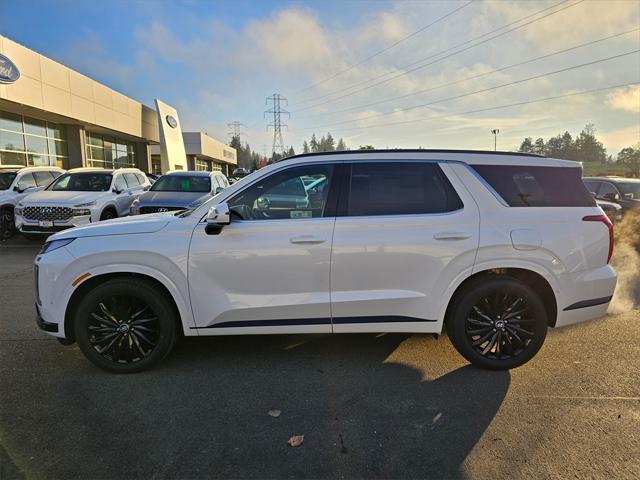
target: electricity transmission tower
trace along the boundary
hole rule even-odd
[[[274,136],[273,141],[272,152],[275,153],[284,154],[284,145],[282,135],[282,126],[288,129],[288,125],[281,122],[281,116],[285,115],[290,119],[290,113],[280,107],[283,103],[286,107],[288,103],[287,99],[282,95],[274,93],[274,94],[266,98],[266,105],[272,104],[270,109],[264,111],[264,117],[273,115],[273,119],[272,123],[267,124],[267,132],[269,127],[273,127]]]
[[[228,128],[230,128],[230,130],[227,134],[232,138],[236,136],[242,145],[242,141],[241,137],[247,134],[242,131],[243,128],[246,128],[246,125],[238,121],[234,121],[232,122],[227,124]]]

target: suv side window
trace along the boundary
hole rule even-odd
[[[228,202],[231,213],[234,218],[245,220],[291,219],[312,218],[334,215],[326,207],[334,166],[330,165],[306,165],[287,169],[273,174],[240,192]],[[306,189],[303,179],[312,176],[320,180],[324,179],[324,188],[312,189]]]
[[[584,180],[584,183],[590,193],[594,194],[598,194],[598,190],[600,186],[601,182],[590,180]]]
[[[613,185],[607,182],[601,182],[600,189],[598,192],[598,197],[602,198],[613,199],[618,192],[617,188]]]
[[[123,191],[127,189],[127,185],[123,176],[124,175],[117,175],[115,178],[114,183],[114,187],[118,190]]]
[[[32,173],[30,172],[24,174],[20,176],[16,184],[24,184],[27,186],[31,187],[35,187],[37,186],[36,181]]]
[[[140,185],[144,185],[146,182],[146,180],[145,175],[138,173],[136,173],[135,176],[136,176],[138,180]]]
[[[45,187],[49,185],[54,179],[52,172],[46,171],[37,171],[32,174],[34,174],[37,185],[42,187],[43,186]]]
[[[140,185],[140,182],[138,178],[135,174],[131,173],[126,173],[123,175],[127,185],[129,189],[130,188],[136,187]]]
[[[351,181],[347,211],[348,216],[423,214],[443,213],[461,209],[464,205],[455,190],[437,164],[433,163],[409,162],[403,163],[399,162],[353,163],[351,167]]]

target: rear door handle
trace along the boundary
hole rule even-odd
[[[310,235],[302,235],[290,238],[290,243],[295,244],[323,244],[326,240],[321,238]]]
[[[463,232],[439,232],[434,234],[433,238],[437,240],[464,240],[470,238],[470,234]]]

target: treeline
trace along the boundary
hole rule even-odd
[[[337,143],[329,131],[326,136],[322,136],[319,141],[314,132],[309,141],[304,140],[302,147],[302,153],[328,152],[333,151],[345,151],[349,149],[342,138],[339,138]]]
[[[608,165],[617,164],[626,168],[635,176],[640,176],[640,144],[622,149],[615,157],[608,155],[603,143],[597,139],[594,124],[587,124],[577,136],[573,137],[568,131],[546,140],[540,137],[534,140],[531,136],[523,139],[518,151],[523,152],[540,154],[548,157],[578,161],[593,165]]]
[[[233,136],[229,144],[232,148],[236,149],[237,155],[237,166],[252,171],[257,168],[258,168],[263,158],[263,156],[252,150],[248,143],[242,144],[239,136]]]

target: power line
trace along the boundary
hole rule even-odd
[[[281,120],[281,115],[287,115],[289,119],[291,114],[287,111],[281,108],[281,104],[287,105],[288,103],[287,99],[280,94],[274,93],[274,94],[266,98],[265,104],[269,104],[271,101],[272,107],[264,112],[265,118],[267,114],[273,115],[273,123],[267,124],[267,132],[269,127],[273,127],[274,134],[273,141],[272,153],[284,154],[284,144],[282,134],[282,127],[288,128],[288,124],[283,124]]]
[[[459,7],[439,18],[391,44],[379,51],[361,60],[334,74],[293,93],[299,93],[310,89],[333,79],[361,65],[393,48],[403,42],[430,28],[434,25],[446,19],[461,10],[472,4],[476,0],[470,0],[469,2]]]
[[[557,74],[612,60],[639,53],[640,48],[632,51],[623,53],[592,61],[532,76],[503,84],[445,98],[435,100],[425,103],[381,113],[371,115],[353,120],[346,120],[329,124],[313,127],[315,129],[331,127],[348,123],[395,114],[400,112],[404,112],[436,104],[454,100],[498,89]]]
[[[434,120],[444,118],[485,112],[526,105],[569,97],[582,95],[620,88],[630,86],[640,85],[640,80],[633,82],[615,85],[594,89],[554,96],[519,102],[492,107],[485,108],[434,116],[402,121],[377,124],[365,126],[350,127],[342,131],[348,131],[390,126],[403,125],[414,123]],[[305,128],[304,130],[309,130],[309,128]]]
[[[418,70],[434,64],[463,52],[515,31],[573,7],[585,1],[586,0],[579,0],[571,4],[503,32],[492,36],[481,41],[456,51],[425,64],[419,65],[420,63],[475,41],[481,38],[499,31],[510,26],[544,12],[566,2],[566,0],[559,3],[541,10],[479,36],[461,43],[437,53],[406,65],[395,70],[401,70],[412,67],[384,80],[372,84],[337,97],[299,109],[298,112],[313,108],[342,99],[367,90]],[[379,79],[393,73],[394,72],[388,72],[353,85],[316,98],[313,100],[319,100]]]
[[[467,81],[476,79],[506,70],[524,65],[564,53],[596,44],[608,40],[640,31],[640,27],[634,29],[604,37],[578,45],[556,51],[524,61],[505,66],[489,71],[470,76],[451,82],[444,83],[437,86],[403,95],[389,98],[349,108],[300,117],[298,119],[303,119],[349,112],[403,99],[459,84]]]

